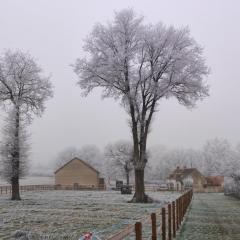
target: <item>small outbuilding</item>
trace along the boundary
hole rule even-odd
[[[175,190],[180,191],[178,190],[183,190],[186,188],[193,188],[193,191],[196,192],[203,192],[205,187],[207,186],[207,181],[203,175],[195,168],[187,168],[185,167],[181,169],[180,167],[177,167],[169,176],[167,180],[168,188],[171,190]]]
[[[194,168],[188,168],[184,167],[184,168],[177,167],[169,176],[167,179],[167,183],[169,191],[170,190],[176,190],[178,191],[183,190],[188,188],[192,188],[194,192],[203,192],[207,193],[214,192],[223,192],[224,188],[224,177],[222,176],[210,176],[206,177],[202,175],[198,169]]]
[[[101,188],[104,183],[102,178],[99,177],[100,173],[93,167],[84,161],[78,158],[73,158],[73,159],[69,161],[64,165],[55,171],[55,185],[67,188],[72,188],[76,189],[81,188]]]

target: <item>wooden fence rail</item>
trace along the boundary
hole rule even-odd
[[[156,239],[167,240],[171,240],[176,237],[176,232],[179,228],[181,224],[189,206],[191,202],[193,194],[193,190],[189,190],[186,192],[177,199],[171,203],[161,209],[161,211],[157,211],[156,213],[152,213],[151,216],[146,216],[142,219],[138,221],[134,224],[131,224],[121,231],[107,238],[106,240],[120,240],[134,233],[135,233],[135,240],[142,240],[143,236],[142,231],[144,230],[144,226],[150,223],[151,225],[151,236],[147,239],[158,240]],[[159,226],[157,229],[157,216],[161,216],[161,221],[159,222]]]
[[[29,191],[33,191],[52,190],[105,190],[105,186],[93,187],[91,185],[87,186],[83,186],[79,185],[80,186],[76,186],[68,185],[70,186],[65,186],[50,184],[46,185],[24,185],[20,186],[20,191],[22,192]],[[0,195],[5,194],[10,194],[12,190],[10,185],[5,185],[7,186],[0,186]],[[145,190],[148,191],[160,191],[157,186],[145,186]],[[132,188],[133,192],[135,190],[134,186],[133,184]],[[165,191],[167,190],[162,190]],[[169,191],[168,189],[167,191]]]
[[[101,186],[97,188],[96,187],[88,186],[76,186],[78,187],[73,186],[69,186],[53,185],[22,185],[24,186],[19,186],[20,192],[33,191],[53,190],[104,190],[104,187]],[[6,194],[10,194],[12,191],[12,189],[10,185],[6,186],[0,186],[0,195]]]
[[[23,185],[25,186],[19,186],[20,192],[33,191],[51,190],[52,190],[56,189],[55,185]],[[0,186],[0,195],[6,194],[10,194],[12,191],[12,190],[11,186]]]

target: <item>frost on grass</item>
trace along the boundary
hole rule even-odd
[[[202,193],[200,194],[194,194],[194,199],[191,205],[190,210],[186,217],[180,234],[178,235],[177,240],[188,240],[197,239],[206,240],[213,239],[236,240],[240,240],[240,231],[239,227],[240,221],[240,200],[227,196],[225,196],[221,193]]]
[[[122,195],[118,192],[76,191],[43,191],[41,192],[29,192],[23,193],[23,200],[18,202],[13,202],[8,199],[8,196],[0,196],[0,239],[5,240],[26,240],[30,240],[41,239],[39,240],[72,239],[76,240],[84,233],[90,231],[95,233],[101,237],[106,237],[120,230],[129,224],[159,208],[166,203],[175,199],[178,194],[162,192],[149,192],[149,195],[158,201],[157,203],[147,204],[133,204],[127,202],[133,197],[130,195]]]

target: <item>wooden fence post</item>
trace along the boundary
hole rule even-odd
[[[135,225],[135,234],[136,238],[134,239],[138,240],[142,240],[142,223],[140,222],[136,222]]]
[[[166,240],[166,212],[165,208],[162,208],[162,240]]]
[[[186,195],[184,195],[183,198],[183,218],[185,216],[186,210]]]
[[[179,227],[179,199],[177,199],[176,202],[176,228],[178,231]]]
[[[175,211],[175,202],[172,202],[172,207],[173,217],[172,222],[173,220],[173,238],[177,237],[176,236],[176,219],[175,215],[176,211],[175,213],[176,209]]]
[[[172,240],[172,214],[171,211],[172,213],[171,208],[171,204],[168,204],[168,240]]]
[[[184,204],[183,197],[181,197],[181,222],[182,224],[184,213],[184,206],[183,208]]]
[[[182,209],[181,218],[181,223],[182,223],[184,215],[184,200],[182,196],[181,201],[181,211]]]
[[[177,226],[178,224],[177,229],[179,229],[180,223],[180,198],[177,199],[178,205],[178,223]]]
[[[179,199],[179,228],[181,224],[181,196]]]
[[[152,213],[151,215],[152,227],[152,240],[157,240],[157,234],[156,219],[156,213]]]

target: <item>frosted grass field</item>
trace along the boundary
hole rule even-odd
[[[126,202],[131,199],[132,195],[122,195],[118,192],[112,191],[43,191],[41,192],[26,192],[22,193],[22,201],[13,202],[9,200],[9,196],[0,196],[0,240],[6,240],[17,239],[26,240],[30,239],[53,240],[69,239],[76,240],[86,231],[92,231],[97,233],[102,239],[116,232],[145,215],[159,208],[166,203],[177,198],[178,194],[169,192],[148,192],[149,195],[158,201],[158,203],[148,204],[135,204]]]
[[[240,200],[230,196],[226,196],[222,193],[205,193],[197,194],[195,193],[190,209],[189,213],[187,215],[184,223],[180,233],[177,238],[177,240],[190,240],[194,239],[205,240],[239,240],[240,238]]]

